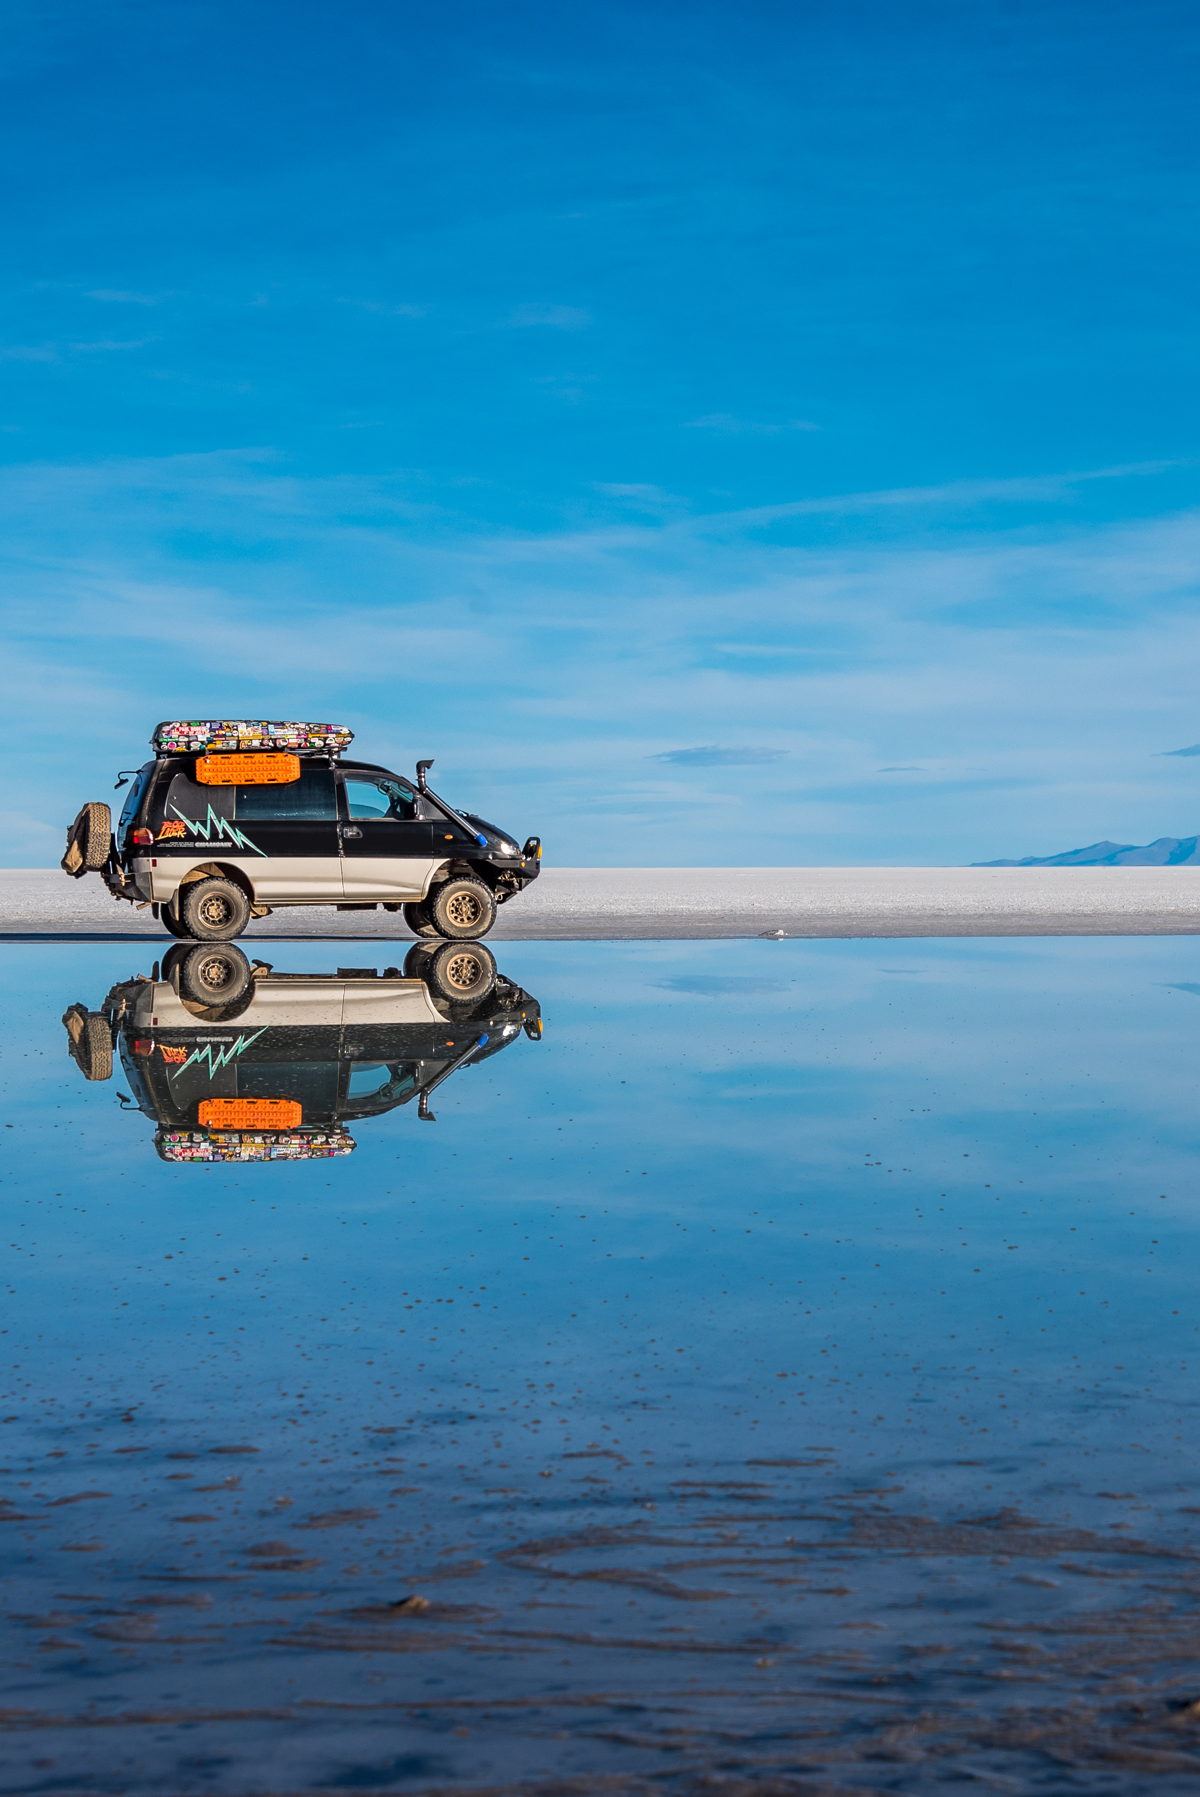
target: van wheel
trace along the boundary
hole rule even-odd
[[[406,926],[419,938],[435,938],[440,934],[430,920],[424,904],[420,903],[406,903],[403,907],[403,915]]]
[[[172,918],[168,905],[161,905],[159,920],[166,931],[177,939],[185,940],[189,939],[189,933],[182,923]]]
[[[475,943],[464,945],[448,942],[434,952],[424,965],[421,976],[439,998],[455,1003],[475,1003],[487,997],[495,987],[497,975],[496,962],[489,949]]]
[[[253,978],[249,962],[241,950],[230,943],[212,946],[202,945],[188,952],[180,965],[179,988],[181,996],[206,1007],[228,1007],[244,995]]]
[[[437,888],[427,903],[429,917],[439,935],[450,940],[477,940],[485,935],[495,921],[496,908],[492,892],[480,881],[469,877],[449,878]]]
[[[197,941],[228,941],[241,934],[249,921],[250,904],[243,890],[228,878],[211,877],[190,883],[184,888],[179,907],[183,934]]]

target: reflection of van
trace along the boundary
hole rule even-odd
[[[342,969],[335,975],[280,974],[263,962],[252,964],[234,945],[173,947],[155,976],[118,983],[96,1013],[76,1004],[64,1016],[71,1054],[88,1079],[109,1079],[116,1047],[138,1108],[158,1125],[154,1143],[163,1159],[213,1162],[319,1158],[350,1153],[356,1144],[346,1127],[416,1100],[420,1118],[433,1122],[429,1099],[446,1078],[499,1052],[523,1033],[534,1041],[541,1037],[540,1007],[526,992],[497,974],[491,951],[479,945],[420,944],[411,948],[404,970]],[[454,998],[442,962],[466,956],[477,963],[474,998]],[[218,992],[204,958],[222,961],[227,971]]]
[[[114,836],[107,804],[85,804],[72,826],[62,866],[71,874],[101,871],[114,896],[150,905],[171,935],[204,941],[233,939],[251,919],[284,904],[401,911],[417,936],[476,941],[489,931],[499,906],[523,890],[539,873],[540,841],[532,837],[519,849],[516,840],[482,818],[457,812],[431,790],[426,777],[431,761],[418,763],[416,784],[379,766],[340,760],[353,733],[325,725],[212,720],[158,725],[151,740],[157,756],[136,771]]]

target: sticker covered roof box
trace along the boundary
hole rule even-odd
[[[157,724],[150,743],[158,757],[195,752],[277,751],[338,756],[352,743],[354,733],[348,728],[325,723],[267,720],[204,720],[170,720]]]

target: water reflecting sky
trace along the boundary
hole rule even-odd
[[[8,947],[0,1175],[5,1231],[6,1693],[0,1755],[4,1791],[617,1790],[922,1791],[971,1776],[996,1789],[1192,1790],[1199,1765],[1200,1497],[1195,1419],[1199,941],[1150,938],[992,941],[497,944],[501,984],[471,1016],[382,980],[374,1016],[271,1024],[289,1045],[212,1088],[218,1098],[279,1096],[332,1093],[317,1129],[349,1134],[354,1151],[266,1164],[162,1159],[163,1121],[119,1100],[158,1103],[133,1044],[156,1040],[161,1074],[252,1030],[253,1007],[227,1027],[209,1013],[125,1033],[110,1079],[85,1080],[61,1018],[73,1003],[94,1015],[114,983],[152,972],[147,944]],[[270,944],[276,973],[334,976],[347,945]],[[419,1090],[471,1042],[489,1046],[450,1070],[422,1122]]]

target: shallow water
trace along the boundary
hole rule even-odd
[[[0,1788],[8,1792],[918,1792],[970,1778],[990,1790],[1192,1791],[1200,1761],[1200,1488],[1195,1393],[1200,941],[1175,939],[503,944],[499,968],[545,1016],[543,1041],[521,1030],[447,1077],[422,1123],[414,1096],[349,1125],[354,1151],[300,1162],[197,1165],[160,1159],[154,1120],[120,1103],[145,1055],[90,1083],[68,1054],[62,1013],[149,966],[152,945],[8,947],[0,1171],[6,1262],[3,1520],[7,1570]],[[349,1094],[404,1085],[393,1065],[323,1039],[260,1064],[312,1095],[313,1066],[350,1059]],[[278,970],[334,975],[347,945],[271,944]],[[253,1033],[193,1021],[220,1092],[237,1092],[217,1044]]]

